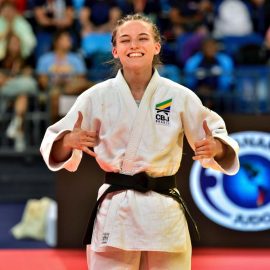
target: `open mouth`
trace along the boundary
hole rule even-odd
[[[131,58],[141,57],[145,55],[144,54],[140,52],[132,52],[134,53],[129,53],[127,56]]]

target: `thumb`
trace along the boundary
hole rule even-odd
[[[208,126],[207,122],[205,119],[203,122],[203,128],[205,132],[206,136],[207,137],[213,136],[212,135],[212,133]]]
[[[82,123],[83,119],[83,115],[82,114],[79,110],[78,112],[78,117],[76,122],[74,126],[74,130],[76,128],[81,128]]]

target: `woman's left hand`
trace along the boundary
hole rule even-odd
[[[193,160],[199,160],[207,158],[214,158],[217,160],[224,158],[225,150],[226,145],[221,142],[221,141],[217,139],[212,136],[212,133],[207,124],[206,120],[204,120],[203,123],[203,128],[205,132],[205,138],[201,140],[194,143],[195,149],[194,148],[195,155],[193,156]]]

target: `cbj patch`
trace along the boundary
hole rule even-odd
[[[169,99],[160,103],[156,104],[155,109],[156,111],[155,116],[156,124],[165,125],[167,125],[167,127],[170,123],[170,113],[172,101],[172,99]]]

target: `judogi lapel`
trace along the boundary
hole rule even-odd
[[[136,106],[137,112],[133,122],[129,137],[128,143],[125,154],[122,164],[121,168],[120,173],[130,175],[134,175],[134,164],[133,160],[136,153],[142,137],[143,129],[146,127],[141,123],[145,123],[146,117],[150,110],[150,103],[153,95],[158,86],[159,76],[158,71],[157,73],[156,69],[146,89],[140,104],[139,109],[133,97],[129,88],[120,71],[117,76],[120,82],[121,86],[122,86],[120,90],[122,95],[127,99],[127,101],[130,105],[135,110],[134,106]]]

